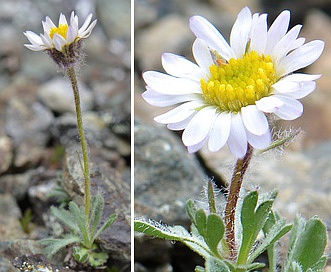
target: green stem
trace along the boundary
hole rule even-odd
[[[246,154],[243,159],[238,159],[235,167],[231,181],[229,193],[226,205],[225,214],[226,238],[226,243],[230,251],[230,256],[233,261],[237,258],[237,253],[235,237],[235,213],[237,208],[237,204],[241,188],[244,175],[249,165],[249,163],[252,157],[253,149],[249,144]]]
[[[74,96],[76,111],[77,121],[79,134],[81,142],[82,147],[83,159],[83,167],[85,182],[85,212],[87,220],[87,222],[89,222],[89,218],[91,207],[90,178],[89,162],[87,144],[84,131],[83,125],[81,108],[79,91],[74,67],[72,67],[67,70],[67,73],[70,79],[72,85]]]

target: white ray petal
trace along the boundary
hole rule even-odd
[[[198,111],[196,109],[202,106],[201,102],[195,101],[192,101],[185,103],[173,109],[168,112],[158,116],[154,118],[155,121],[164,124],[181,122],[193,114],[194,114]]]
[[[187,118],[181,121],[180,122],[167,124],[167,128],[171,130],[177,131],[184,130],[187,126],[191,120],[194,116],[196,114],[193,114],[191,115]]]
[[[237,58],[241,58],[245,52],[247,44],[249,39],[249,35],[251,30],[252,19],[252,15],[250,10],[247,6],[240,11],[240,12],[232,28],[230,36],[230,41],[231,47],[233,50]]]
[[[66,40],[60,35],[56,33],[54,36],[53,40],[55,48],[59,51],[62,51],[62,47],[66,44]]]
[[[245,155],[247,151],[247,138],[246,131],[242,122],[242,119],[240,114],[232,114],[231,122],[231,126],[229,138],[227,142],[230,150],[237,158],[243,158]]]
[[[204,18],[200,16],[194,16],[190,18],[190,27],[193,33],[195,34],[197,38],[204,40],[210,49],[216,50],[224,59],[228,60],[235,57],[235,55],[233,51],[229,45],[221,34],[209,21]]]
[[[89,14],[82,26],[79,30],[79,32],[81,32],[85,31],[90,23],[92,18],[92,14]]]
[[[29,31],[27,31],[23,33],[33,45],[42,45],[43,43],[41,37],[34,33],[35,32]]]
[[[210,151],[215,152],[219,150],[224,146],[228,139],[230,133],[231,121],[231,114],[225,113],[220,113],[222,114],[218,114],[211,128],[208,143],[208,147]]]
[[[85,31],[81,31],[81,28],[78,32],[78,36],[82,38],[86,38],[89,37],[97,22],[97,20],[94,20],[91,24]]]
[[[195,93],[202,93],[200,83],[187,79],[174,77],[169,75],[158,72],[152,71],[148,71],[143,73],[143,77],[147,85],[151,88],[156,91],[164,94],[177,95]]]
[[[268,131],[261,135],[255,135],[249,132],[250,131],[246,131],[247,133],[247,137],[249,144],[253,147],[257,149],[263,149],[268,147],[271,143],[271,134],[269,130]]]
[[[198,111],[198,112],[192,119],[187,126],[182,135],[182,138],[183,142],[186,146],[190,146],[195,145],[203,141],[209,133],[212,124],[216,116],[215,114],[216,112],[216,108],[214,107],[206,107],[202,109]]]
[[[266,45],[265,54],[271,54],[274,47],[281,39],[286,33],[288,29],[290,20],[290,11],[286,10],[282,11],[272,24],[269,29],[267,35],[267,43]]]
[[[186,147],[188,148],[188,152],[190,153],[194,153],[201,149],[206,143],[208,139],[208,136],[206,136],[206,138],[199,143],[195,145],[190,146]]]
[[[210,72],[210,66],[215,63],[214,62],[210,52],[206,44],[203,40],[197,39],[196,39],[193,44],[192,49],[194,58],[199,66],[204,71],[205,75],[208,75]]]
[[[264,112],[267,113],[272,113],[278,110],[284,104],[277,96],[273,95],[274,96],[265,97],[255,102],[256,105],[259,110]]]
[[[245,126],[247,130],[256,135],[261,135],[265,134],[269,127],[267,119],[264,113],[259,110],[256,105],[248,105],[250,106],[243,107],[241,110],[242,119]]]
[[[24,44],[24,46],[31,50],[36,51],[41,51],[45,49],[45,48],[42,47],[38,45]]]
[[[287,76],[280,80],[292,81],[296,82],[305,81],[312,81],[320,78],[321,76],[321,74],[310,74],[294,73],[296,74],[291,74]]]
[[[260,54],[263,54],[266,46],[267,40],[267,23],[266,18],[267,20],[267,16],[266,14],[262,14],[255,20],[253,20],[252,25],[250,37],[250,51],[256,51]]]
[[[165,107],[174,105],[179,103],[196,100],[202,100],[201,95],[195,94],[174,95],[170,95],[159,93],[148,87],[147,86],[147,91],[145,91],[142,95],[143,98],[150,104],[154,106],[161,107]]]
[[[303,112],[303,105],[298,100],[283,96],[281,96],[277,95],[277,99],[278,98],[284,103],[282,107],[280,107],[277,111],[273,112],[279,117],[282,119],[287,120],[293,120],[301,116]]]
[[[75,28],[73,26],[69,26],[67,34],[67,41],[68,43],[72,43],[75,39],[76,38],[78,33],[77,33]]]
[[[288,52],[289,48],[293,47],[292,46],[292,43],[295,42],[299,34],[302,27],[302,25],[296,25],[288,32],[286,34],[279,42],[275,45],[271,54],[272,55],[274,59],[278,60],[284,57]]]
[[[325,42],[318,40],[314,40],[298,48],[280,60],[279,65],[278,63],[279,67],[283,72],[282,76],[283,75],[288,74],[294,71],[305,67],[311,64],[319,58],[323,51]]]
[[[166,53],[162,54],[162,65],[166,72],[171,75],[178,77],[182,77],[191,79],[192,80],[200,81],[200,80],[203,76],[203,72],[201,68],[196,64],[192,62],[181,56],[169,53]]]
[[[47,33],[45,35],[41,34],[40,36],[44,44],[47,48],[52,48],[52,41]]]
[[[51,19],[47,16],[44,23],[43,21],[42,23],[44,30],[44,32],[48,33],[50,32],[52,28],[56,28],[56,26]]]
[[[67,21],[65,16],[61,13],[59,19],[59,25],[57,26],[64,25],[68,25]]]

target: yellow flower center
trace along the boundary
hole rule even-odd
[[[54,35],[57,34],[61,35],[64,39],[66,39],[68,30],[68,25],[66,24],[60,24],[59,27],[53,27],[51,30],[49,36],[50,34],[51,39],[53,39]]]
[[[256,101],[271,94],[271,86],[277,81],[276,72],[270,55],[264,56],[259,55],[256,51],[244,54],[243,58],[237,59],[231,58],[228,63],[215,61],[218,65],[213,64],[210,68],[211,76],[207,82],[203,77],[201,80],[201,86],[205,100],[208,104],[217,106],[220,111],[235,112],[239,112],[242,107],[255,104]]]

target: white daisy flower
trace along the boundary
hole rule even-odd
[[[318,59],[324,48],[324,42],[317,40],[305,44],[305,38],[298,38],[299,33],[302,26],[298,24],[288,31],[290,12],[285,10],[279,15],[268,30],[267,23],[267,14],[252,14],[249,8],[245,7],[239,14],[231,32],[229,44],[213,25],[203,17],[197,16],[190,17],[190,27],[197,38],[193,45],[193,55],[197,64],[175,54],[166,53],[162,55],[162,64],[167,74],[154,71],[143,72],[143,77],[147,85],[143,97],[149,104],[161,107],[177,105],[174,109],[155,118],[157,122],[165,124],[172,130],[183,130],[182,139],[189,152],[196,152],[207,143],[209,150],[214,152],[220,150],[226,143],[234,155],[238,158],[243,158],[246,153],[248,144],[257,149],[267,148],[271,143],[271,134],[266,114],[273,114],[284,120],[294,120],[303,114],[303,106],[297,99],[303,98],[314,90],[316,86],[315,80],[321,76],[293,72],[309,65]]]
[[[78,28],[78,16],[72,11],[70,19],[70,23],[69,25],[65,17],[61,12],[59,19],[59,23],[57,27],[50,18],[46,16],[46,20],[42,22],[44,34],[38,35],[31,31],[26,31],[24,34],[32,44],[25,44],[26,47],[34,51],[40,51],[50,49],[55,49],[59,51],[64,51],[64,46],[68,46],[71,44],[80,40],[88,37],[91,33],[96,24],[97,20],[95,20],[90,24],[92,18],[92,14],[89,14],[81,28]]]
[[[95,20],[90,24],[92,17],[92,13],[87,17],[81,28],[78,28],[78,16],[72,11],[69,25],[65,16],[61,13],[58,26],[56,26],[48,16],[46,20],[42,22],[44,31],[44,34],[38,35],[31,31],[26,31],[24,34],[32,44],[25,44],[26,47],[34,51],[45,51],[60,67],[66,71],[73,66],[78,66],[85,56],[82,50],[82,40],[88,37],[91,33],[96,24],[97,20]]]

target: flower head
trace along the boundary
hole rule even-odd
[[[239,14],[231,32],[229,44],[211,23],[201,16],[193,16],[190,20],[190,27],[197,38],[193,45],[193,55],[197,64],[175,54],[166,53],[162,55],[162,64],[167,74],[154,71],[144,72],[143,77],[147,85],[143,97],[150,104],[161,107],[177,105],[174,109],[155,118],[157,122],[166,124],[170,130],[184,130],[182,137],[183,142],[188,148],[189,152],[195,152],[201,148],[207,143],[210,151],[218,151],[227,143],[231,151],[236,157],[241,158],[246,154],[248,144],[258,149],[267,148],[271,143],[271,134],[267,115],[272,114],[284,120],[294,120],[303,114],[303,106],[297,99],[303,98],[314,90],[316,86],[315,80],[321,76],[293,72],[309,65],[318,59],[324,48],[324,42],[317,40],[305,44],[305,38],[298,38],[299,33],[302,26],[298,24],[288,31],[290,16],[290,11],[282,11],[268,30],[266,14],[252,14],[246,6]]]
[[[72,11],[70,19],[70,24],[68,24],[66,18],[62,13],[60,14],[58,26],[55,25],[52,20],[48,17],[42,23],[44,31],[44,34],[38,35],[31,31],[24,32],[25,35],[32,44],[25,44],[26,47],[34,51],[46,51],[60,67],[66,68],[78,62],[82,59],[83,55],[81,51],[81,40],[88,37],[96,24],[97,20],[95,20],[90,24],[92,17],[92,13],[87,17],[80,29],[78,26],[78,16]]]

